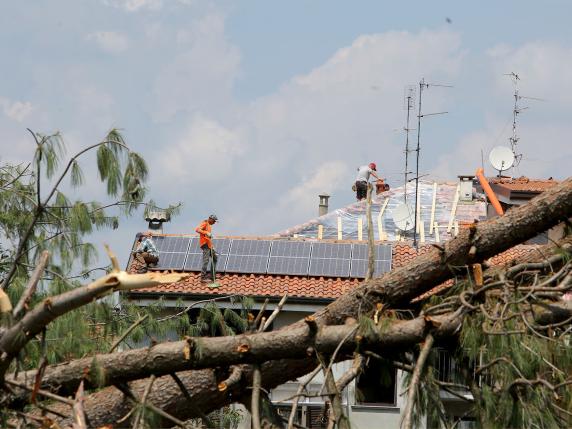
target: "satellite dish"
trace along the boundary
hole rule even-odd
[[[489,160],[494,169],[499,170],[499,174],[503,171],[507,170],[513,166],[515,159],[514,153],[510,148],[503,146],[495,146],[491,151],[489,155]]]
[[[410,230],[414,228],[414,212],[413,208],[409,205],[405,203],[401,203],[394,209],[392,214],[393,220],[398,229],[405,231]]]

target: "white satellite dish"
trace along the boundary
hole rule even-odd
[[[509,148],[505,146],[495,146],[491,151],[489,155],[489,160],[494,169],[499,170],[499,174],[503,171],[507,170],[513,166],[515,159],[513,151]]]
[[[392,214],[393,220],[398,229],[405,231],[410,230],[414,228],[414,212],[413,208],[409,205],[405,203],[401,203],[394,209]]]

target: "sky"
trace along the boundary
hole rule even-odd
[[[70,155],[100,140],[110,128],[120,128],[130,147],[143,155],[149,165],[149,196],[162,206],[182,201],[184,210],[164,230],[169,233],[192,233],[199,222],[213,212],[220,218],[214,235],[266,235],[316,217],[319,193],[328,192],[332,209],[354,202],[351,186],[358,166],[374,161],[391,186],[401,186],[404,166],[405,123],[404,94],[408,86],[419,87],[420,80],[452,87],[430,86],[423,92],[422,114],[448,112],[421,120],[420,174],[440,180],[455,180],[458,174],[472,174],[483,160],[488,174],[496,173],[488,165],[488,153],[496,145],[507,145],[511,133],[514,84],[506,73],[518,73],[520,95],[543,100],[522,99],[518,125],[520,165],[509,173],[515,176],[568,178],[572,161],[572,28],[569,24],[572,8],[569,0],[481,2],[438,1],[384,2],[380,1],[292,0],[285,2],[262,0],[17,0],[0,3],[0,162],[26,162],[33,156],[34,144],[26,128],[42,133],[61,132]],[[94,235],[93,239],[98,249],[107,241],[125,263],[134,234],[146,228],[141,212],[123,222],[118,230]],[[80,162],[89,180],[77,198],[109,201],[98,182],[93,156],[87,155]],[[410,128],[417,128],[415,111]]]

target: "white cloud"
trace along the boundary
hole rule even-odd
[[[231,90],[239,68],[240,56],[238,49],[227,41],[224,32],[224,17],[216,14],[210,14],[190,25],[189,30],[179,31],[177,35],[178,42],[187,48],[178,55],[160,71],[155,83],[153,92],[156,100],[152,108],[154,118],[160,122],[169,122],[177,113],[185,113],[193,115],[198,111],[214,113],[232,104],[232,95]]]
[[[572,106],[572,74],[568,72],[572,69],[572,46],[564,46],[554,42],[536,41],[527,43],[517,48],[512,48],[506,45],[500,45],[493,48],[488,52],[492,69],[495,73],[497,88],[501,92],[506,86],[507,78],[502,74],[514,72],[520,76],[521,95],[526,96],[543,98],[552,103],[559,103]]]
[[[164,5],[170,2],[176,2],[172,0],[107,0],[103,0],[103,4],[109,6],[120,8],[128,12],[136,12],[144,10],[153,11],[158,11],[162,9]],[[194,3],[194,0],[177,0],[176,3],[186,5],[190,5]]]
[[[197,114],[192,120],[188,128],[176,142],[164,150],[159,159],[161,176],[157,180],[167,183],[190,183],[195,184],[209,182],[214,186],[217,182],[226,178],[235,168],[234,163],[244,151],[244,146],[241,142],[239,131],[226,129],[217,122]]]
[[[150,10],[158,10],[162,8],[163,4],[163,0],[103,0],[103,4],[110,6],[123,9],[129,12],[134,12],[145,9]]]
[[[406,32],[389,32],[381,34],[365,35],[359,37],[348,47],[340,49],[324,64],[306,75],[295,78],[293,82],[312,91],[329,90],[341,85],[354,91],[365,86],[369,91],[374,84],[382,93],[398,86],[401,93],[410,75],[414,82],[420,78],[419,73],[442,73],[452,77],[457,73],[461,64],[460,39],[457,34],[447,31],[424,31],[417,34]],[[403,85],[395,84],[404,81]],[[438,57],[442,62],[436,61]]]
[[[290,189],[280,198],[278,206],[279,211],[294,219],[313,214],[317,211],[318,194],[324,193],[331,194],[339,190],[346,185],[350,186],[347,181],[350,169],[347,164],[342,161],[329,161],[320,165],[312,171],[310,176],[302,178],[302,182]]]
[[[127,37],[123,34],[117,32],[109,31],[97,31],[99,32],[94,32],[87,35],[87,40],[95,42],[99,48],[108,53],[113,54],[119,54],[125,51],[129,48],[129,41]]]
[[[13,101],[9,99],[4,97],[0,97],[0,106],[4,114],[9,118],[17,122],[21,122],[28,117],[30,113],[35,109],[31,102]]]

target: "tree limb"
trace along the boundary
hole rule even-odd
[[[85,286],[74,289],[57,296],[46,298],[27,314],[17,323],[6,331],[0,338],[0,379],[3,378],[12,360],[28,341],[42,331],[47,325],[58,317],[70,311],[90,303],[94,300],[101,298],[117,290],[127,290],[155,286],[162,283],[169,283],[179,281],[189,275],[185,274],[164,274],[151,272],[143,274],[129,274],[124,271],[111,273]]]
[[[433,345],[434,339],[433,335],[428,333],[422,348],[414,369],[408,391],[408,395],[407,402],[404,414],[403,429],[411,429],[413,422],[413,412],[415,405],[416,397],[421,377],[421,374],[425,365],[426,360]]]
[[[39,282],[48,263],[49,257],[50,255],[48,251],[43,251],[39,259],[38,263],[29,280],[24,291],[13,312],[14,318],[18,319],[23,311],[27,309],[29,303],[36,290],[38,282]]]

